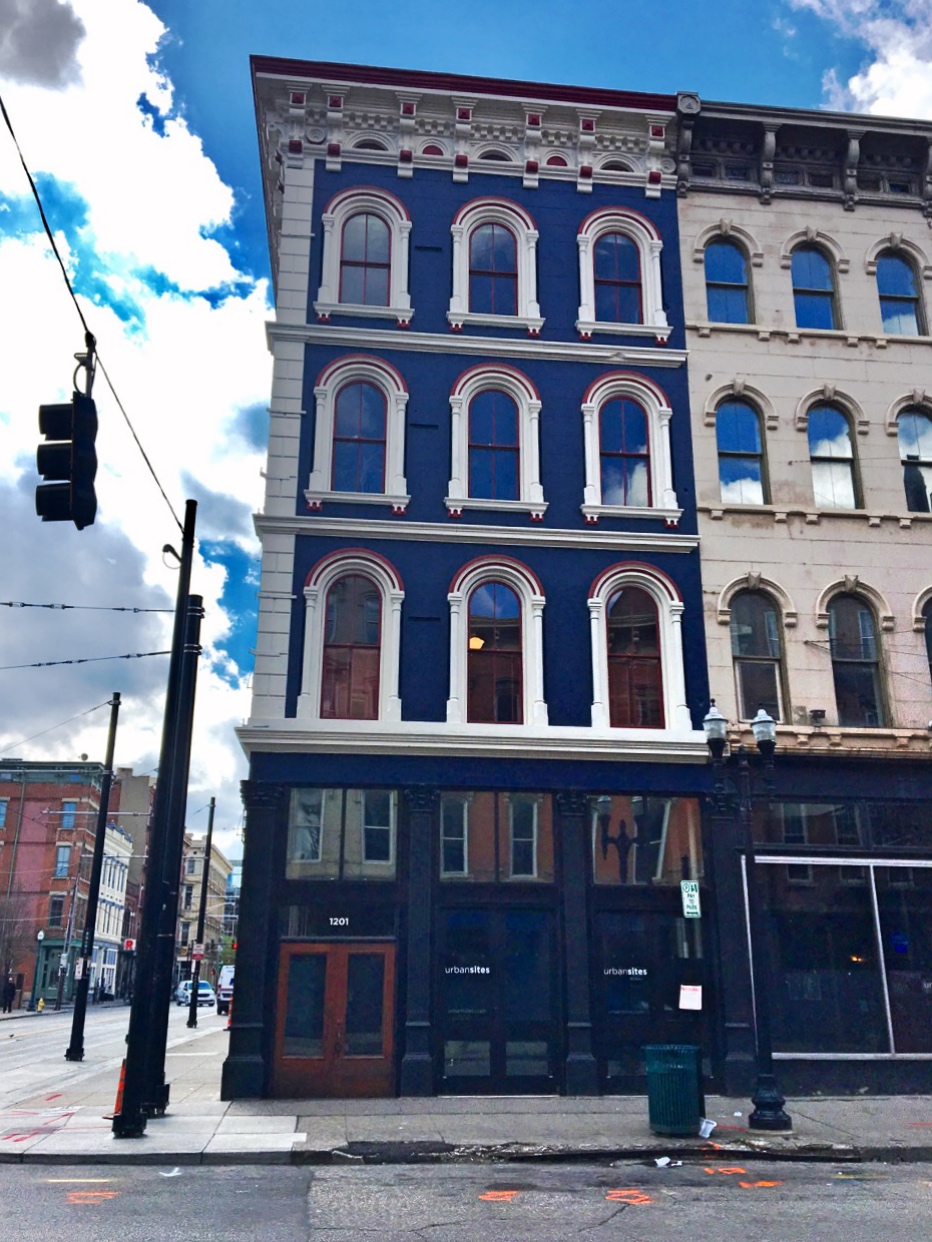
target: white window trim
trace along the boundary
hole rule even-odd
[[[636,563],[619,563],[605,570],[592,584],[589,600],[593,685],[591,716],[593,730],[612,736],[642,737],[646,734],[684,738],[693,734],[686,694],[682,641],[683,603],[675,584],[658,570]],[[614,728],[610,727],[607,628],[607,610],[610,597],[625,585],[644,589],[657,604],[664,716],[664,727],[660,729]]]
[[[540,413],[542,405],[537,389],[529,379],[516,369],[503,364],[480,364],[462,373],[450,395],[451,417],[451,474],[445,500],[449,516],[460,516],[464,509],[526,512],[535,520],[542,520],[547,508],[540,477]],[[504,391],[516,402],[519,419],[519,497],[515,500],[505,500],[468,497],[469,458],[469,406],[474,397],[486,390]]]
[[[652,336],[660,343],[666,343],[671,331],[664,309],[660,257],[664,243],[654,224],[640,213],[618,207],[604,209],[591,213],[583,222],[577,237],[579,265],[580,299],[576,329],[582,339],[589,340],[593,333]],[[640,262],[643,324],[628,324],[596,320],[595,304],[594,249],[598,238],[607,233],[621,233],[630,238],[638,248]]]
[[[449,871],[444,868],[444,842],[454,839],[445,836],[442,808],[440,822],[440,873],[441,877],[468,877],[469,873],[469,807],[471,803],[471,797],[467,794],[460,795],[447,795],[446,800],[450,802],[456,801],[460,808],[461,818],[463,852],[463,866],[461,870]]]
[[[380,791],[362,789],[358,791],[361,795],[361,806],[360,829],[361,833],[360,850],[361,866],[394,868],[395,864],[396,820],[396,794],[394,790]],[[367,823],[367,795],[371,792],[389,792],[389,825],[373,824]],[[365,835],[367,827],[382,831],[389,831],[389,859],[369,859],[365,857],[365,850],[366,844]]]
[[[304,589],[305,617],[301,691],[298,698],[297,718],[321,723],[320,705],[327,594],[334,581],[351,574],[361,574],[375,582],[381,596],[379,690],[378,721],[397,721],[401,720],[401,701],[399,695],[401,620],[404,587],[394,568],[380,556],[363,549],[346,549],[327,555],[312,569]]]
[[[451,228],[453,247],[452,276],[452,291],[447,318],[453,331],[461,331],[464,325],[524,327],[529,336],[539,336],[545,321],[541,316],[537,295],[536,246],[539,235],[532,217],[516,204],[500,198],[486,197],[469,202],[456,213]],[[508,228],[516,236],[517,268],[517,315],[499,315],[471,312],[469,306],[470,242],[472,233],[480,226],[497,223]]]
[[[404,470],[405,413],[409,395],[400,374],[389,364],[378,358],[362,355],[348,355],[333,362],[321,372],[314,389],[316,408],[313,464],[305,497],[309,510],[320,510],[326,500],[348,503],[390,505],[394,513],[404,513],[410,500]],[[384,493],[362,493],[335,491],[331,488],[336,397],[339,391],[349,383],[370,383],[382,392],[386,401],[386,424]]]
[[[0,827],[5,827],[6,823],[9,804],[9,798],[0,798]]]
[[[394,196],[383,190],[372,187],[354,187],[336,194],[330,201],[321,217],[323,232],[322,276],[317,299],[313,305],[319,321],[327,322],[333,313],[375,318],[395,318],[399,327],[408,327],[413,317],[408,284],[409,276],[409,246],[412,223],[405,206]],[[340,301],[340,275],[343,228],[348,218],[364,212],[375,214],[387,224],[390,236],[389,306],[362,305]]]
[[[539,829],[539,801],[535,799],[523,799],[530,802],[532,807],[532,850],[533,866],[530,872],[516,873],[514,868],[515,850],[514,819],[514,808],[515,804],[513,798],[522,796],[509,794],[507,799],[508,803],[509,827],[509,880],[514,880],[519,882],[523,880],[536,880],[538,875]]]
[[[673,486],[670,429],[672,410],[666,395],[660,387],[644,377],[634,373],[616,372],[602,377],[591,385],[585,394],[582,406],[584,438],[585,481],[582,511],[588,523],[595,524],[601,516],[639,516],[662,519],[670,526],[676,525],[682,515]],[[601,492],[600,444],[598,418],[603,403],[616,398],[629,398],[641,405],[647,415],[649,442],[650,481],[653,504],[649,507],[631,507],[603,504]]]
[[[523,724],[492,725],[513,731],[549,725],[543,683],[543,636],[542,617],[545,599],[540,583],[527,567],[509,557],[483,557],[465,566],[452,582],[448,598],[450,609],[450,691],[447,703],[447,723],[467,724],[468,600],[473,590],[485,582],[501,582],[513,589],[520,600],[522,624],[522,658]]]

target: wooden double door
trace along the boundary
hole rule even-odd
[[[272,1094],[281,1098],[361,1097],[387,1096],[394,1093],[394,997],[395,943],[353,943],[304,943],[282,944],[280,953]]]

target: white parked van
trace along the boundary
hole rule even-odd
[[[226,965],[221,967],[217,987],[217,1014],[224,1014],[228,1013],[232,1001],[234,984],[235,965]]]

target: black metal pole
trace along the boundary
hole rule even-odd
[[[124,1087],[121,1108],[113,1117],[112,1132],[117,1138],[140,1137],[145,1133],[147,1117],[145,1109],[148,1080],[149,1040],[153,1019],[152,1012],[156,951],[166,893],[164,889],[164,860],[168,829],[168,813],[173,772],[190,581],[193,558],[197,503],[190,500],[186,502],[178,584],[157,783],[154,800],[148,858],[146,863],[144,899],[137,941],[137,957],[127,1045]]]
[[[73,1017],[70,1043],[64,1054],[69,1061],[81,1061],[84,1057],[84,1032],[89,985],[90,965],[92,961],[108,818],[110,794],[112,783],[116,731],[121,699],[119,692],[114,692],[110,703],[111,711],[104,769],[101,786],[87,907],[79,957],[82,967],[75,992]]]
[[[199,952],[203,953],[204,936],[212,837],[216,799],[212,795],[209,805],[209,813],[197,925],[195,944],[200,946]],[[191,996],[187,1026],[194,1029],[197,1025],[198,991],[200,975],[201,959],[197,958],[194,962]]]

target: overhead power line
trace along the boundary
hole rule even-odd
[[[56,603],[38,603],[15,601],[0,601],[0,605],[15,608],[37,608],[53,610],[86,610],[139,613],[173,613],[173,609],[165,609],[145,608],[126,606],[97,606]]]
[[[2,748],[4,756],[10,750],[18,748],[33,740],[84,716],[91,714],[105,706],[109,706],[109,699],[84,711],[46,728],[27,738],[9,745],[4,745]]]
[[[54,661],[37,662],[7,666],[0,666],[0,671],[7,671],[20,669],[83,664],[83,663],[113,660],[127,660],[162,655],[171,654],[170,650],[157,651],[140,653],[132,653],[100,657],[91,657]]]

